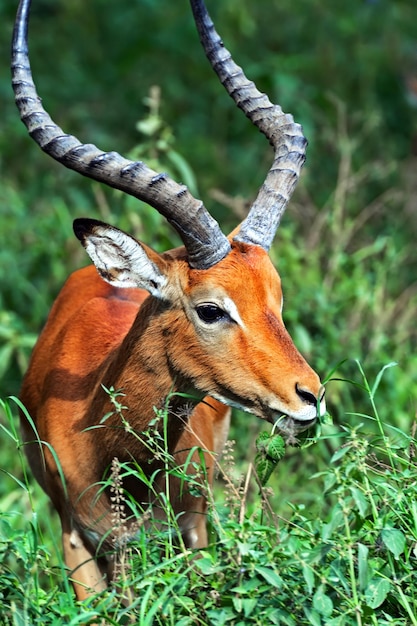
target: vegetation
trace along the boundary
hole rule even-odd
[[[174,466],[157,424],[167,416],[160,411],[146,433],[132,434],[144,437],[164,461],[164,470],[182,477],[185,488],[200,494],[206,488],[210,504],[211,543],[197,558],[174,538],[178,522],[166,499],[167,525],[154,528],[147,510],[137,510],[138,524],[134,539],[127,539],[126,515],[133,507],[121,487],[123,474],[135,471],[152,492],[155,488],[157,476],[147,479],[140,467],[123,466],[115,458],[109,479],[112,492],[114,524],[118,537],[119,552],[115,562],[116,580],[111,588],[82,603],[75,602],[67,581],[61,581],[65,567],[60,559],[55,566],[44,538],[27,478],[18,484],[31,512],[31,522],[16,530],[17,513],[11,511],[1,519],[2,545],[0,555],[0,577],[5,624],[86,624],[104,620],[108,624],[173,625],[275,624],[298,625],[417,624],[416,568],[417,548],[417,468],[414,438],[382,423],[376,401],[376,395],[386,369],[382,369],[373,383],[369,382],[359,363],[362,393],[369,399],[373,414],[359,416],[363,422],[374,420],[379,434],[371,438],[364,423],[344,428],[333,437],[337,449],[330,459],[326,470],[309,477],[310,489],[322,494],[314,515],[301,504],[293,505],[291,514],[282,519],[271,507],[267,491],[258,480],[260,506],[253,507],[250,496],[251,464],[245,476],[237,476],[230,442],[219,467],[225,498],[223,505],[216,505],[211,491],[204,482],[205,468],[200,467],[196,478],[191,478],[187,467]],[[3,407],[9,425],[3,431],[22,456],[10,404],[4,402]],[[124,406],[115,402],[122,421]]]
[[[324,424],[316,444],[288,450],[261,494],[252,470],[256,437],[262,425],[248,415],[235,414],[231,437],[235,439],[233,464],[226,453],[210,512],[212,543],[197,561],[163,534],[146,541],[141,531],[121,562],[119,586],[80,607],[64,575],[57,524],[44,496],[28,475],[17,430],[16,394],[33,344],[55,296],[69,272],[87,261],[72,234],[71,221],[78,216],[100,217],[130,231],[159,250],[179,243],[154,210],[63,170],[31,143],[13,105],[7,69],[1,73],[2,121],[0,128],[0,398],[0,445],[2,450],[0,492],[0,624],[84,624],[106,618],[108,623],[166,624],[347,624],[415,624],[417,611],[416,551],[417,537],[415,427],[417,387],[416,324],[417,284],[415,279],[417,222],[416,191],[417,98],[416,93],[415,3],[409,0],[354,0],[348,4],[321,0],[272,0],[266,4],[247,0],[208,3],[224,39],[250,78],[302,123],[309,140],[308,160],[301,183],[284,219],[272,255],[284,282],[286,323],[299,348],[327,381],[327,401],[333,424]],[[205,200],[226,231],[235,225],[263,180],[272,158],[263,139],[222,92],[199,47],[187,3],[164,0],[61,2],[34,0],[31,34],[33,69],[46,107],[64,128],[102,147],[138,156],[186,183]],[[15,5],[0,2],[0,58],[7,59]]]

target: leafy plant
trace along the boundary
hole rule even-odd
[[[302,180],[271,252],[283,279],[286,323],[300,350],[320,373],[347,357],[327,385],[327,398],[335,424],[326,426],[315,444],[301,451],[289,448],[260,495],[251,465],[261,424],[236,412],[232,427],[234,462],[227,450],[210,515],[212,530],[212,545],[196,561],[155,528],[153,538],[139,530],[138,541],[127,546],[119,582],[127,597],[136,589],[135,599],[121,607],[116,588],[80,606],[66,582],[60,550],[50,539],[59,536],[58,524],[43,494],[27,475],[14,419],[14,401],[6,400],[1,404],[0,624],[89,624],[105,618],[108,623],[215,624],[265,623],[302,624],[414,624],[417,612],[415,578],[416,538],[415,484],[416,340],[415,310],[416,222],[415,150],[417,119],[415,76],[415,5],[406,0],[341,3],[298,0],[272,0],[268,5],[247,0],[230,0],[210,6],[225,41],[250,78],[303,124],[310,146]],[[48,109],[66,129],[107,149],[133,153],[193,187],[195,176],[203,199],[228,231],[242,218],[271,161],[264,141],[225,97],[198,47],[194,29],[180,2],[144,0],[140,3],[91,1],[62,4],[45,1],[33,3],[30,44],[35,74]],[[86,259],[71,235],[72,218],[86,214],[111,221],[161,250],[178,243],[161,218],[147,207],[81,179],[46,160],[29,141],[13,104],[8,71],[1,72],[2,120],[0,127],[0,398],[17,393],[33,342],[64,279]],[[1,3],[0,57],[7,59],[15,6]],[[56,41],[66,53],[56,55]],[[113,478],[117,495],[117,466]]]
[[[35,623],[53,624],[58,613],[67,624],[92,623],[101,619],[113,624],[132,623],[143,625],[282,624],[306,626],[412,625],[417,623],[417,578],[415,565],[417,540],[417,473],[415,436],[383,422],[378,407],[378,395],[391,363],[380,370],[372,383],[367,377],[362,366],[357,363],[358,377],[342,384],[352,384],[361,389],[363,402],[369,401],[373,411],[352,416],[356,423],[331,432],[335,449],[326,469],[309,478],[310,488],[322,495],[310,509],[293,499],[291,514],[285,518],[278,516],[271,508],[268,489],[262,489],[255,501],[249,491],[253,475],[251,464],[243,477],[236,470],[229,446],[219,468],[226,498],[220,504],[208,488],[211,537],[210,546],[196,555],[174,540],[177,521],[169,505],[169,481],[157,496],[165,502],[169,527],[152,524],[148,513],[141,511],[135,537],[123,543],[116,565],[117,579],[113,587],[83,603],[75,602],[63,575],[64,566],[52,567],[50,553],[41,538],[35,503],[31,521],[23,529],[14,530],[15,513],[3,513],[1,519],[1,556],[0,569],[2,614],[9,616],[5,624]],[[176,467],[166,452],[163,424],[167,414],[161,411],[147,433],[140,434],[164,460],[164,472],[182,475],[185,488],[201,487],[202,474],[193,477],[186,467]],[[132,507],[122,489],[123,473],[133,471],[153,489],[157,483],[154,476],[149,480],[139,467],[125,466],[115,461],[108,479],[113,486],[113,509],[122,537],[126,506],[131,513]],[[2,407],[11,425],[2,431],[21,449],[14,429],[10,404],[3,402]],[[113,394],[115,410],[123,417],[123,402],[116,392],[109,390]],[[30,488],[25,481],[18,486],[29,496]],[[279,472],[286,472],[285,458],[279,463]],[[377,434],[368,426],[377,423]],[[306,450],[299,450],[300,460]]]

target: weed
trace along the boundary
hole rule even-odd
[[[126,525],[126,510],[131,517],[132,505],[122,488],[123,473],[133,470],[114,459],[109,479],[112,486],[112,509],[118,536],[114,587],[81,604],[74,600],[63,575],[64,567],[51,565],[52,557],[37,523],[36,502],[31,514],[32,518],[22,529],[14,530],[15,513],[3,511],[1,518],[1,615],[7,615],[4,624],[34,623],[54,624],[58,614],[70,624],[89,623],[101,619],[114,624],[130,622],[142,625],[283,624],[293,626],[362,626],[366,624],[406,626],[417,624],[417,578],[415,564],[417,556],[417,469],[414,456],[416,442],[413,434],[403,432],[383,422],[378,410],[378,390],[390,366],[383,367],[371,383],[361,364],[357,363],[357,377],[342,384],[356,384],[372,408],[370,413],[360,412],[353,418],[355,425],[339,427],[336,436],[338,442],[325,470],[308,478],[313,490],[321,495],[314,508],[308,509],[294,501],[291,514],[284,518],[273,513],[264,490],[254,502],[249,487],[254,475],[251,469],[242,477],[236,470],[232,452],[233,444],[229,443],[217,470],[225,486],[226,497],[219,503],[205,484],[209,504],[210,546],[194,556],[173,538],[178,532],[178,522],[169,505],[169,481],[164,482],[165,497],[158,492],[159,499],[165,503],[170,532],[165,524],[153,524],[150,517],[138,523],[132,537],[132,527]],[[201,485],[202,476],[194,477],[187,467],[174,466],[171,455],[165,455],[163,472],[183,476],[184,486]],[[158,420],[166,419],[162,410],[145,438],[163,458]],[[11,427],[2,430],[20,450],[16,433]],[[29,495],[32,488],[26,479],[17,486]],[[2,407],[8,419],[12,419],[10,402],[3,402]],[[279,462],[278,473],[286,473],[285,457]],[[149,488],[156,491],[156,476],[149,479]],[[367,426],[378,422],[378,433]],[[324,427],[319,439],[327,437]],[[299,450],[300,459],[307,450]]]

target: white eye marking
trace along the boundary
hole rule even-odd
[[[243,329],[245,326],[240,316],[236,306],[232,299],[225,297],[222,304],[223,309],[227,312],[231,319],[241,326]]]
[[[76,549],[78,549],[82,547],[82,541],[79,534],[76,530],[72,530],[70,536],[70,540],[69,538],[71,548]]]

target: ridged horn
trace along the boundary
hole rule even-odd
[[[283,214],[296,185],[304,162],[307,142],[299,124],[295,123],[292,116],[283,112],[280,106],[272,104],[266,95],[260,92],[253,83],[247,79],[243,71],[233,60],[216,31],[203,0],[190,0],[192,9],[202,45],[211,65],[229,95],[250,120],[268,139],[274,150],[274,161],[246,218],[241,224],[235,238],[236,240],[259,245],[269,250]]]
[[[50,117],[43,107],[32,78],[28,52],[28,19],[31,0],[21,0],[18,10],[12,39],[12,81],[17,106],[21,117],[31,136],[44,152],[67,167],[83,175],[129,194],[147,203],[159,211],[178,232],[187,250],[189,264],[196,269],[207,269],[217,263],[230,252],[230,244],[217,223],[208,212],[201,201],[194,198],[185,185],[178,184],[163,173],[157,173],[142,162],[132,162],[116,152],[104,152],[92,144],[82,144],[76,137],[66,134]]]

